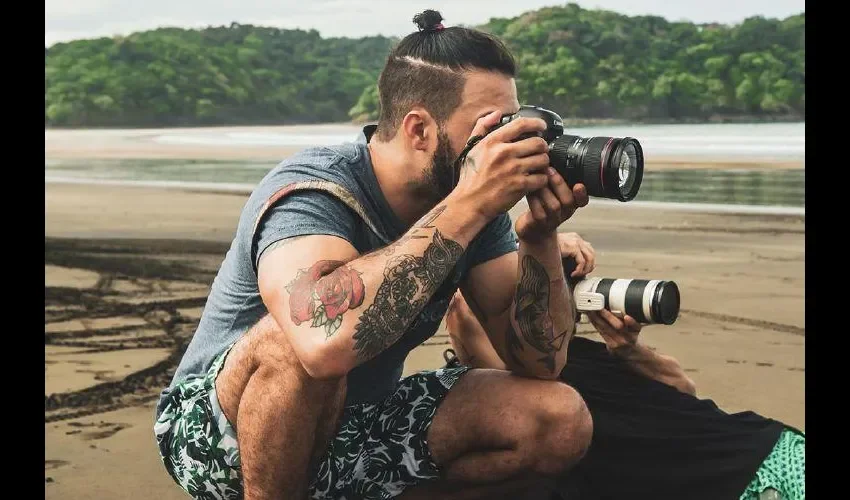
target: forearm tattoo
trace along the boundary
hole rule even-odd
[[[552,319],[549,313],[550,289],[550,280],[544,266],[532,256],[526,254],[522,260],[522,269],[516,292],[514,318],[520,334],[525,343],[542,355],[537,361],[545,365],[550,373],[555,371],[555,356],[561,349],[567,336],[567,330],[556,335]],[[509,323],[506,342],[509,355],[515,363],[522,364],[517,353],[523,351],[524,347],[513,325]]]
[[[440,230],[435,230],[431,241],[421,257],[410,254],[397,255],[388,261],[384,271],[384,279],[378,289],[373,302],[360,317],[354,333],[355,345],[354,349],[361,360],[369,360],[394,343],[405,331],[410,323],[430,299],[434,292],[442,283],[463,253],[463,248],[459,243],[444,237]],[[423,228],[429,228],[436,216],[421,222]]]

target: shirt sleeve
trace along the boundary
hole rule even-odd
[[[340,237],[353,244],[356,233],[357,217],[349,207],[328,192],[310,190],[296,192],[286,196],[268,209],[254,234],[254,244],[256,249],[254,267],[258,268],[260,258],[265,250],[278,241],[289,238],[308,235],[327,235]]]
[[[488,224],[476,238],[472,246],[469,260],[468,269],[472,269],[476,266],[509,253],[517,251],[518,247],[517,242],[517,237],[510,217],[507,213],[503,213],[488,223]]]

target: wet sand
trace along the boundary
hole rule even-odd
[[[186,497],[166,474],[158,458],[152,428],[154,403],[159,391],[166,385],[196,325],[212,279],[228,247],[246,195],[130,187],[45,184],[45,373],[46,499],[106,498],[179,500]],[[562,228],[580,233],[597,248],[597,276],[674,279],[682,290],[682,313],[675,325],[644,327],[643,342],[678,358],[696,382],[700,397],[711,398],[728,411],[752,410],[805,429],[804,217],[673,212],[651,208],[591,203]],[[442,331],[410,355],[405,372],[440,366],[447,339]],[[596,338],[585,326],[580,333]]]

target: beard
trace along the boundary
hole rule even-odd
[[[438,133],[438,144],[430,165],[425,171],[423,175],[423,179],[419,182],[416,190],[417,194],[435,204],[447,196],[455,188],[455,180],[454,163],[457,156],[452,150],[448,136],[441,129]]]

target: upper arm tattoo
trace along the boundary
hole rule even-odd
[[[296,326],[311,319],[311,327],[324,326],[327,339],[339,329],[346,311],[361,306],[365,295],[365,286],[358,271],[345,265],[342,261],[323,260],[316,263],[308,269],[300,269],[293,280],[285,288],[289,292],[290,318]]]
[[[550,295],[550,280],[544,266],[532,256],[524,255],[522,261],[522,268],[516,293],[514,319],[523,340],[536,351],[544,355],[537,360],[544,364],[551,373],[555,371],[555,356],[561,349],[567,336],[567,331],[555,334],[552,320],[548,311]],[[510,321],[507,332],[507,345],[509,354],[515,363],[520,363],[516,353],[524,348]]]

